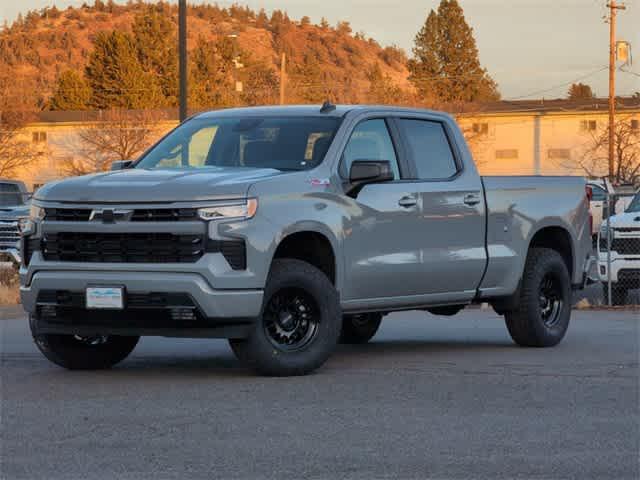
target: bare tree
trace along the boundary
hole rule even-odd
[[[17,172],[36,161],[40,155],[26,136],[24,129],[28,121],[32,120],[35,110],[35,101],[28,93],[24,93],[15,86],[25,86],[25,82],[13,78],[8,69],[0,64],[0,177],[7,177],[15,176]]]
[[[63,162],[62,169],[64,174],[75,176],[107,170],[113,161],[134,159],[142,153],[153,143],[160,131],[159,122],[165,117],[157,112],[141,111],[112,110],[103,113],[102,118],[79,131],[76,138],[67,142],[65,149],[72,155]]]
[[[640,130],[634,127],[631,117],[617,120],[614,133],[615,143],[614,174],[613,182],[618,184],[625,183],[635,184],[640,183]],[[601,176],[608,172],[609,127],[587,133],[588,137],[582,156],[576,161],[579,167],[588,175],[594,177]]]

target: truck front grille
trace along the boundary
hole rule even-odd
[[[640,255],[640,237],[630,237],[628,238],[616,238],[612,240],[611,245],[611,251],[616,252],[621,255]],[[607,251],[607,240],[605,235],[600,238],[600,251]]]
[[[14,221],[10,222],[6,222],[0,221],[0,249],[12,248],[16,248],[20,239],[20,233],[18,223]]]
[[[190,221],[197,220],[197,209],[193,208],[153,208],[149,209],[134,209],[130,219],[131,222],[167,222]],[[91,218],[92,209],[80,208],[47,208],[45,211],[45,220],[53,221],[88,222]]]
[[[221,253],[233,270],[245,270],[247,266],[246,244],[242,239],[218,241],[211,240],[202,235],[176,235],[165,233],[88,233],[65,232],[61,233],[47,233],[39,240],[28,238],[22,242],[25,253],[25,262],[27,266],[34,251],[40,250],[45,261],[101,263],[195,263],[206,253]]]
[[[205,237],[198,235],[177,235],[161,233],[76,233],[64,233],[46,234],[42,239],[41,245],[42,255],[45,260],[56,261],[106,263],[194,263],[204,255]]]

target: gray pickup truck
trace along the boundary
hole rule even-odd
[[[228,338],[237,358],[263,375],[301,375],[319,368],[339,343],[364,343],[373,337],[386,313],[418,309],[449,317],[472,303],[487,302],[504,318],[516,344],[541,348],[556,345],[564,337],[571,315],[571,288],[582,288],[591,259],[590,214],[584,179],[568,177],[480,177],[459,128],[449,115],[423,110],[326,104],[322,107],[280,107],[237,109],[200,114],[180,125],[134,162],[116,162],[114,171],[53,182],[38,190],[31,209],[31,221],[24,226],[21,294],[36,344],[49,361],[70,369],[108,368],[130,355],[140,336]]]

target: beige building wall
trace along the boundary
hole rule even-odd
[[[587,172],[581,167],[581,163],[593,163],[587,161],[586,150],[594,142],[593,138],[606,131],[608,123],[608,115],[606,111],[586,112],[521,113],[499,114],[467,115],[458,117],[458,122],[470,139],[470,146],[480,172],[485,175],[569,175],[586,176]],[[640,110],[617,114],[617,122],[628,122],[640,120]],[[595,174],[604,175],[608,172],[605,162],[596,162]]]
[[[32,143],[38,154],[38,159],[34,162],[27,164],[14,176],[25,183],[30,192],[48,182],[65,177],[65,164],[74,158],[79,158],[82,147],[79,134],[82,130],[87,128],[87,123],[76,122],[72,123],[31,123],[24,130],[21,139]],[[158,124],[158,139],[177,125],[178,121],[163,121]]]

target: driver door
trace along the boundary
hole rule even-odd
[[[346,280],[342,299],[347,302],[369,299],[381,299],[378,303],[385,302],[384,298],[421,293],[424,276],[421,259],[421,240],[414,230],[419,221],[422,201],[414,183],[402,181],[402,169],[386,119],[377,118],[363,121],[356,126],[344,151],[340,168],[341,176],[347,179],[352,162],[356,160],[369,160],[390,161],[395,181],[366,185],[352,201],[351,215],[345,219],[344,232],[344,247],[346,263]]]

